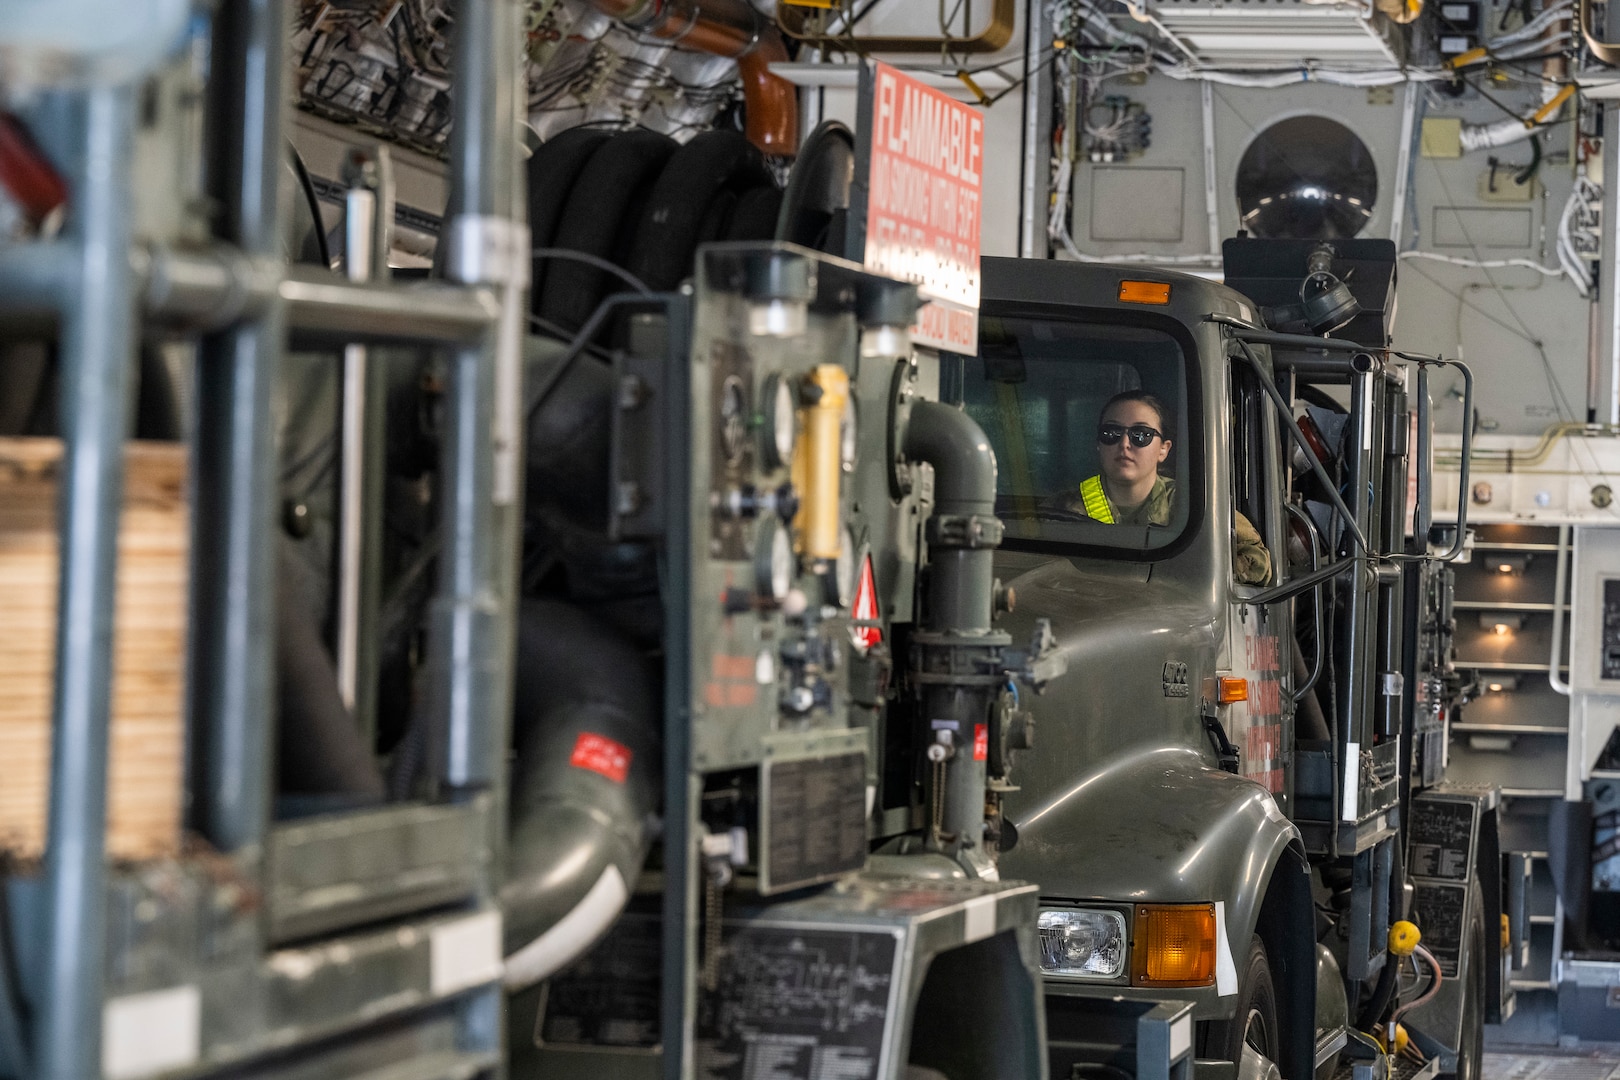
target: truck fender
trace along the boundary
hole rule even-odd
[[[1075,784],[1017,819],[1018,845],[1002,857],[1002,875],[1039,881],[1043,896],[1063,899],[1171,903],[1216,902],[1219,931],[1216,987],[1190,993],[1202,1020],[1224,1014],[1234,1008],[1238,982],[1235,957],[1245,956],[1278,867],[1283,860],[1288,883],[1273,901],[1283,925],[1301,929],[1303,964],[1298,964],[1290,946],[1279,957],[1266,941],[1279,981],[1279,998],[1314,1001],[1314,939],[1306,865],[1298,832],[1263,786],[1211,766],[1198,752],[1180,747],[1159,747],[1101,761]],[[1288,1067],[1298,1061],[1286,1053],[1279,1065],[1289,1079],[1309,1077]],[[1304,981],[1296,985],[1296,967]]]

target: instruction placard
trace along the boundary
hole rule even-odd
[[[917,283],[924,303],[911,332],[915,343],[969,355],[977,352],[984,147],[983,114],[885,64],[875,63],[862,70],[860,150],[866,193],[864,221],[858,208],[853,208],[858,227],[865,224],[861,245],[852,253],[873,272]]]

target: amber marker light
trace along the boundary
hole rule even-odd
[[[1121,282],[1118,297],[1121,302],[1161,305],[1169,303],[1171,287],[1169,283],[1126,280]]]
[[[1249,700],[1249,689],[1248,682],[1245,678],[1237,677],[1222,677],[1219,681],[1219,703],[1225,704]]]
[[[1206,986],[1215,983],[1217,922],[1214,903],[1186,905],[1138,905],[1135,910],[1135,928],[1132,955],[1132,985],[1154,987],[1185,987]]]

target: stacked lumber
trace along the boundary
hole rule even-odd
[[[188,531],[185,498],[185,448],[176,444],[129,443],[126,452],[125,498],[119,533],[108,803],[108,854],[116,860],[139,860],[176,854],[179,848],[184,759],[183,705]],[[63,460],[60,440],[0,438],[0,851],[24,859],[39,857],[44,848],[47,816],[58,572],[57,483]]]

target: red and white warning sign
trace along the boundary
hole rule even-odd
[[[924,302],[911,335],[917,343],[956,352],[976,353],[980,288],[980,249],[984,124],[981,112],[913,79],[887,64],[875,63],[867,76],[871,94],[863,96],[863,138],[869,146],[863,264],[873,272],[918,283]]]
[[[570,765],[595,772],[616,783],[623,784],[626,780],[633,753],[629,747],[608,737],[583,731],[578,735],[570,760]]]

